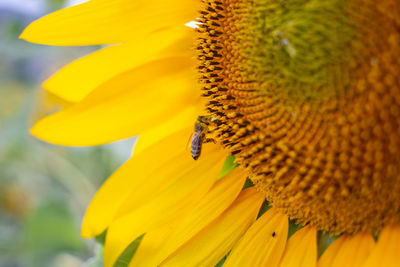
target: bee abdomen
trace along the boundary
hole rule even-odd
[[[201,145],[197,146],[192,146],[191,150],[191,154],[193,159],[196,160],[198,159],[201,153]]]
[[[196,132],[193,136],[191,146],[191,154],[193,159],[196,160],[199,158],[201,152],[202,144],[202,139],[203,139],[201,131],[200,133]]]

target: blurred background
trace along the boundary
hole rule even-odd
[[[29,135],[29,129],[35,121],[47,114],[53,113],[61,106],[40,88],[40,84],[60,67],[100,47],[54,47],[30,44],[18,39],[19,34],[32,21],[52,11],[84,1],[52,0],[0,0],[0,267],[15,267],[26,266],[55,267],[102,266],[101,246],[93,240],[86,240],[80,237],[80,226],[85,210],[96,190],[113,171],[129,157],[133,141],[127,140],[103,146],[80,148],[63,147],[47,144]]]

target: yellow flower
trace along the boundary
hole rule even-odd
[[[100,189],[87,210],[82,227],[83,237],[94,237],[107,230],[105,245],[105,266],[110,267],[133,241],[144,235],[129,266],[214,266],[228,254],[223,266],[399,266],[400,240],[400,65],[400,4],[395,0],[374,1],[370,0],[284,0],[185,0],[92,0],[83,4],[55,12],[32,23],[20,37],[28,41],[53,45],[114,44],[68,65],[44,83],[46,90],[71,103],[69,107],[39,121],[32,129],[33,135],[55,144],[78,146],[101,144],[140,135],[134,154]],[[194,129],[204,143],[200,158],[194,161],[185,149],[198,116],[204,116],[204,121]],[[319,256],[326,234],[340,236]],[[228,155],[235,155],[238,167],[227,170],[223,165]],[[305,227],[289,234],[289,218]],[[266,198],[271,208],[265,212],[265,203]],[[183,25],[190,21],[194,30]]]

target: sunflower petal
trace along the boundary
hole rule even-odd
[[[213,176],[213,169],[208,170],[208,169],[203,170],[204,166],[208,166],[210,163],[214,164],[217,169],[222,169],[222,164],[218,163],[222,161],[225,155],[225,151],[221,150],[217,152],[213,151],[216,148],[212,145],[208,144],[203,146],[203,154],[206,154],[197,160],[197,162],[193,160],[189,153],[184,150],[184,146],[179,148],[181,153],[167,161],[149,174],[146,182],[143,183],[134,188],[122,205],[119,208],[117,212],[117,217],[121,217],[131,212],[137,208],[140,203],[145,203],[159,196],[163,192],[170,189],[172,185],[176,183],[180,179],[189,179],[187,178],[182,178],[183,176],[187,177],[188,173],[196,177],[192,179],[194,184],[203,175],[209,175],[214,182],[217,178]],[[200,169],[203,173],[196,174],[194,168]]]
[[[248,266],[250,267],[255,266],[264,266],[275,267],[278,265],[284,250],[287,239],[288,231],[288,220],[287,216],[273,208],[269,210],[254,223],[249,229],[238,243],[233,249],[224,265],[228,267],[233,266],[243,267]]]
[[[347,237],[343,235],[336,240],[330,245],[328,247],[324,252],[318,261],[318,267],[331,267],[346,238]]]
[[[158,0],[92,0],[82,4],[60,10],[45,16],[35,21],[25,29],[20,38],[32,42],[51,45],[82,45],[105,44],[119,43],[129,40],[137,40],[146,36],[144,35],[160,29],[164,29],[178,25],[183,27],[184,23],[196,17],[197,13],[199,1],[191,0],[184,1],[174,0],[170,1]]]
[[[139,153],[145,149],[150,145],[156,141],[161,140],[165,136],[171,135],[174,131],[178,131],[184,128],[190,127],[193,131],[193,126],[199,114],[201,114],[201,105],[197,105],[193,106],[190,106],[183,110],[175,116],[167,121],[148,130],[140,134],[139,139],[134,149],[135,154]],[[190,135],[186,137],[187,141],[185,148],[188,149],[190,139]]]
[[[264,199],[264,195],[259,194],[254,188],[250,188],[243,191],[231,206],[215,220],[200,232],[192,239],[163,262],[160,266],[213,266],[219,262],[229,251],[245,232],[248,228],[255,220],[260,207]]]
[[[222,167],[224,159],[225,152],[220,150],[216,150],[216,145],[204,145],[204,156],[195,161],[185,153],[177,160],[181,162],[174,166],[169,167],[174,161],[168,162],[164,168],[160,168],[149,175],[146,182],[151,185],[137,190],[136,193],[147,198],[135,209],[126,205],[123,206],[124,211],[120,214],[121,216],[110,225],[107,233],[105,245],[105,267],[112,266],[118,257],[129,244],[140,235],[150,230],[154,229],[183,215],[205,195],[215,181]],[[164,181],[161,183],[158,182],[152,183],[153,180],[158,181]]]
[[[284,255],[281,260],[280,267],[311,267],[316,266],[317,260],[317,243],[316,238],[317,232],[314,227],[306,226],[295,233],[289,240],[285,249]]]
[[[194,104],[198,101],[198,93],[193,73],[189,70],[192,60],[185,57],[173,57],[148,64],[120,75],[110,80],[95,90],[81,102],[71,107],[44,118],[32,128],[31,133],[37,137],[51,143],[62,145],[82,146],[102,144],[138,135],[148,129],[154,127],[175,116],[185,108]]]
[[[176,54],[175,50],[169,51],[165,51],[161,54],[157,53],[172,45],[175,46],[178,39],[182,38],[190,30],[183,27],[180,29],[167,29],[153,34],[146,38],[133,42],[126,43],[105,48],[75,61],[60,70],[43,84],[44,89],[70,102],[79,102],[92,91],[106,81],[121,73],[157,59],[158,58],[164,58]],[[188,40],[186,50],[180,45],[182,55],[187,50],[191,43],[189,37]]]
[[[157,266],[156,264],[157,260],[153,257],[153,253],[159,249],[163,245],[165,241],[170,235],[176,225],[177,219],[174,222],[166,224],[158,228],[148,231],[144,236],[140,244],[128,266],[130,267],[134,267],[138,266],[143,267],[152,267]]]
[[[245,171],[240,168],[238,168],[217,182],[203,198],[173,230],[170,236],[163,241],[158,247],[149,245],[146,244],[156,244],[160,237],[153,235],[150,237],[145,236],[143,242],[145,242],[145,249],[140,247],[130,264],[130,266],[157,266],[160,262],[177,249],[184,244],[199,232],[212,221],[220,215],[235,199],[238,195],[243,185],[246,178]]]
[[[326,253],[328,253],[329,262],[321,257],[322,264],[318,263],[318,266],[337,267],[352,267],[361,266],[365,261],[371,252],[375,245],[373,237],[369,234],[364,233],[360,233],[356,235],[351,237],[345,236],[334,242],[333,246],[337,241],[339,244],[333,247],[330,253],[330,245],[328,248]]]
[[[192,129],[186,129],[177,132],[167,137],[162,140],[151,145],[141,153],[134,156],[130,159],[106,181],[97,193],[91,202],[87,210],[83,221],[82,232],[82,237],[92,237],[101,234],[110,224],[115,217],[121,206],[131,194],[135,192],[134,190],[146,182],[147,176],[152,172],[163,167],[166,163],[176,158],[177,155],[184,153],[185,145],[185,139],[189,136]],[[139,204],[137,203],[131,203],[132,206]]]
[[[374,267],[378,266],[391,267],[398,267],[400,264],[399,256],[400,254],[400,226],[386,226],[380,234],[377,244],[366,261],[363,267]]]

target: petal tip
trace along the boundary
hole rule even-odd
[[[20,34],[18,38],[22,40],[23,40],[27,41],[27,37],[25,36],[27,36],[26,31],[26,29],[24,29],[21,34]]]
[[[83,238],[93,238],[100,235],[106,231],[108,226],[109,225],[100,224],[102,225],[97,224],[92,215],[94,214],[88,214],[87,210],[86,213],[83,219],[81,227],[81,233],[80,233]]]
[[[39,130],[38,129],[37,124],[39,123],[36,123],[36,124],[32,126],[32,127],[29,131],[30,134],[35,137],[41,139],[43,139],[41,135]]]
[[[19,39],[32,43],[44,45],[58,46],[62,46],[66,45],[64,44],[65,40],[57,40],[59,39],[55,36],[54,30],[50,28],[50,22],[48,22],[41,20],[44,18],[42,18],[35,21],[34,21],[25,28],[19,36]]]
[[[25,28],[21,34],[20,34],[18,38],[21,40],[23,40],[27,42],[34,43],[34,39],[31,36],[30,31],[27,27],[26,30]]]
[[[64,144],[60,144],[54,141],[45,129],[43,129],[42,124],[42,119],[34,124],[30,130],[29,133],[36,138],[46,142],[59,145],[63,145]]]
[[[87,225],[83,224],[81,228],[81,236],[84,238],[92,238],[96,236],[96,235]]]
[[[89,238],[94,237],[90,234],[91,233],[86,230],[87,229],[82,228],[81,233],[81,237],[84,238]]]
[[[35,28],[34,26],[35,22],[33,22],[25,28],[19,36],[19,39],[24,40],[28,42],[35,43],[39,43],[37,39],[38,39],[35,33],[34,28]]]

